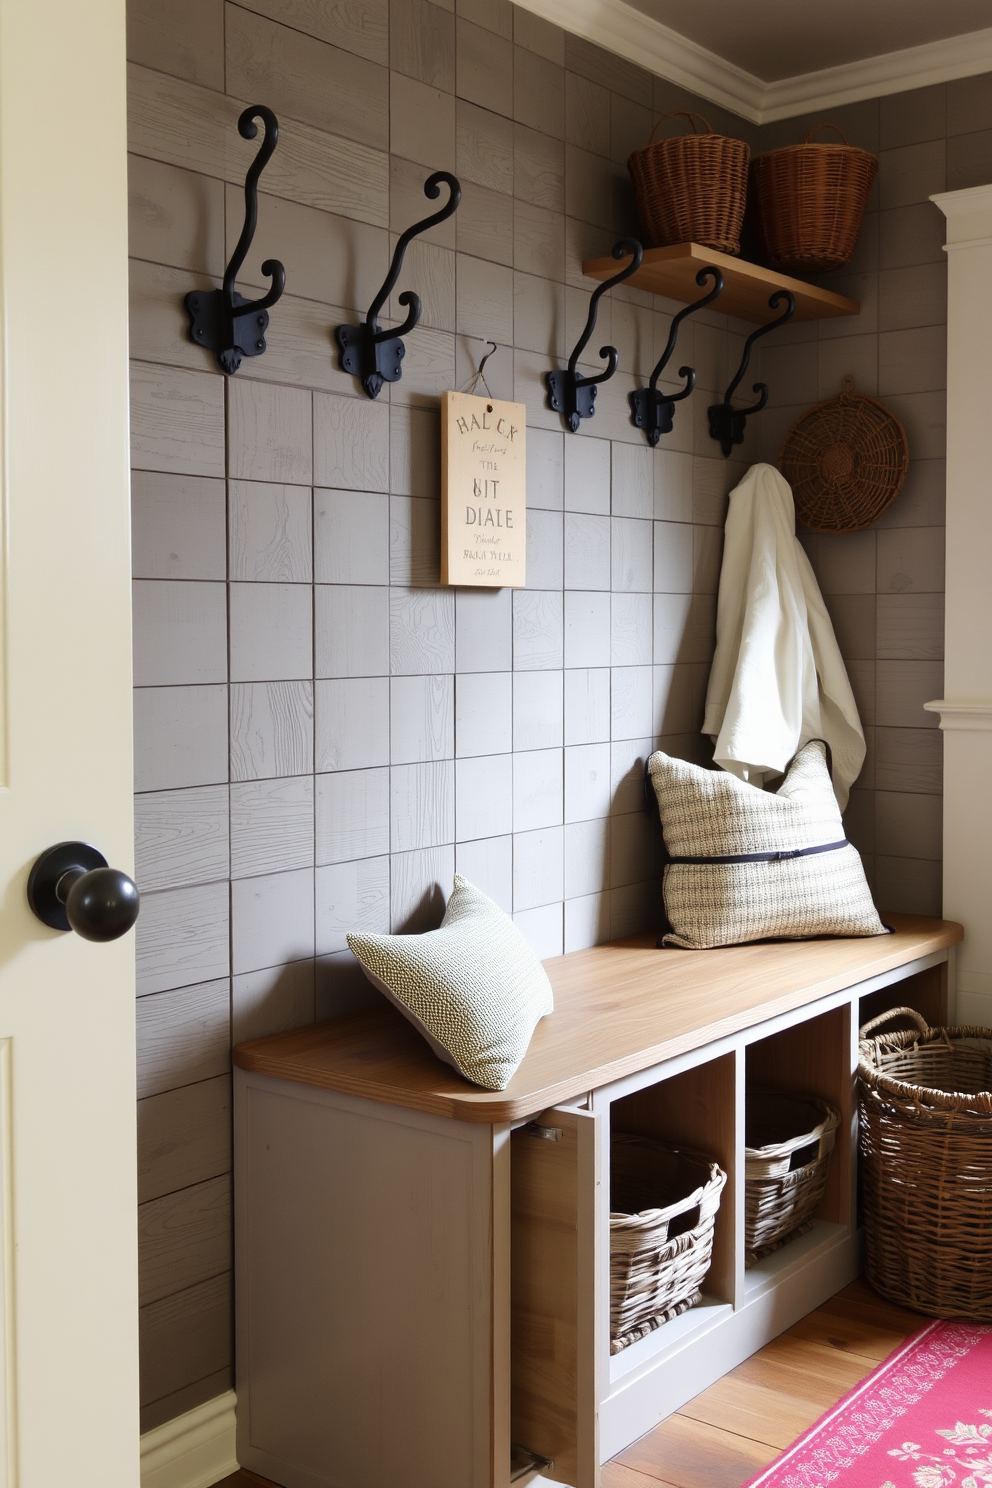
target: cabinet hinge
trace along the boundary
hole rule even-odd
[[[528,1122],[523,1129],[529,1135],[546,1141],[559,1142],[563,1137],[563,1131],[560,1127],[544,1126],[536,1122]]]
[[[553,1469],[555,1461],[535,1453],[524,1447],[515,1444],[511,1446],[510,1482],[517,1482],[529,1477],[533,1474]]]

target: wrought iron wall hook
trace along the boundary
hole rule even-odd
[[[633,275],[640,267],[643,255],[642,245],[634,238],[624,238],[613,246],[612,255],[617,261],[631,255],[631,261],[614,276],[598,285],[591,297],[586,325],[570,356],[567,368],[552,370],[545,374],[549,407],[562,416],[571,432],[578,431],[580,420],[594,415],[597,385],[610,379],[617,370],[620,355],[612,345],[600,348],[599,356],[607,358],[607,369],[595,376],[584,376],[576,371],[577,363],[591,336],[596,324],[599,300],[607,291]]]
[[[384,382],[395,382],[402,376],[401,363],[406,350],[402,340],[419,324],[422,313],[422,302],[414,291],[404,291],[398,296],[399,304],[409,308],[407,318],[400,327],[378,329],[378,316],[396,284],[408,246],[415,237],[453,216],[461,200],[461,185],[453,174],[442,170],[432,174],[425,183],[424,192],[428,199],[437,199],[442,182],[449,188],[449,200],[440,210],[407,229],[398,240],[385,282],[369,308],[364,322],[358,325],[341,325],[336,328],[335,335],[340,350],[342,369],[361,378],[364,390],[370,398],[376,398]]]
[[[278,122],[272,110],[262,104],[245,108],[238,120],[238,132],[247,140],[254,139],[258,132],[254,119],[261,119],[264,126],[263,140],[245,179],[245,221],[236,247],[224,275],[222,289],[214,291],[193,291],[185,296],[185,305],[190,318],[189,337],[195,343],[215,352],[220,365],[226,374],[236,373],[244,356],[260,356],[266,349],[264,334],[269,323],[268,308],[275,304],[285,290],[285,271],[282,263],[274,259],[266,260],[261,266],[262,273],[273,281],[268,292],[262,299],[248,301],[234,289],[235,281],[253,239],[257,222],[258,180],[278,143]]]
[[[754,342],[788,321],[795,312],[795,299],[791,292],[779,289],[768,299],[769,308],[776,309],[782,301],[786,301],[786,309],[778,318],[752,332],[745,342],[741,362],[736,375],[728,387],[722,402],[708,408],[710,436],[719,442],[724,456],[729,457],[733,446],[743,444],[747,417],[762,410],[766,405],[768,397],[768,386],[762,382],[755,383],[752,390],[759,395],[758,400],[747,408],[735,409],[732,404],[732,397],[744,375],[749,364],[751,349]]]
[[[673,426],[674,404],[690,396],[695,386],[695,370],[687,366],[680,367],[678,375],[685,380],[685,386],[679,393],[667,396],[656,389],[659,377],[674,353],[681,321],[713,302],[723,290],[724,282],[722,273],[713,266],[706,266],[696,274],[696,284],[702,288],[711,276],[715,285],[706,295],[682,309],[672,320],[667,345],[650,378],[648,387],[636,389],[630,393],[632,424],[644,431],[649,445],[656,446],[661,435],[671,432]]]
[[[484,379],[484,368],[489,359],[495,354],[498,349],[498,344],[494,341],[490,339],[486,343],[490,348],[481,359],[477,372],[477,376]]]

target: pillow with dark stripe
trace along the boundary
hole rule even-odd
[[[812,741],[797,753],[777,793],[765,791],[723,770],[708,770],[657,751],[647,764],[658,803],[668,856],[663,883],[665,911],[671,928],[663,943],[689,949],[738,944],[770,938],[800,939],[821,936],[868,936],[886,933],[875,909],[857,850],[847,842],[821,741]]]

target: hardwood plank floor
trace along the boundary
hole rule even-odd
[[[927,1320],[919,1315],[886,1302],[857,1280],[729,1373],[603,1467],[601,1488],[737,1488],[772,1460]],[[276,1488],[267,1481],[242,1468],[216,1488]]]
[[[927,1321],[920,1315],[884,1302],[862,1280],[851,1284],[687,1404],[648,1435],[634,1443],[603,1469],[604,1488],[738,1488],[813,1424],[897,1346]]]

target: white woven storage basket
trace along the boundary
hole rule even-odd
[[[814,1212],[824,1192],[830,1158],[840,1120],[839,1112],[818,1097],[796,1097],[770,1091],[756,1091],[748,1093],[745,1157],[745,1246],[748,1265],[812,1227]]]
[[[708,1157],[687,1150],[671,1150],[650,1139],[614,1130],[611,1141],[610,1289],[611,1313],[611,1353],[616,1353],[698,1302],[700,1288],[711,1262],[715,1219],[727,1175]]]

